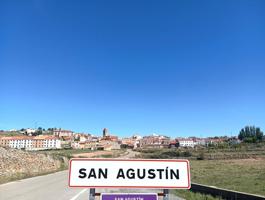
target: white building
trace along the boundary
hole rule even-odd
[[[196,144],[195,145],[205,146],[206,144],[206,140],[203,138],[196,138]]]
[[[25,131],[27,135],[30,135],[36,132],[36,130],[35,129],[27,128]]]
[[[179,143],[179,147],[190,147],[194,148],[194,147],[196,144],[193,139],[187,138],[178,138],[177,137],[176,142]]]
[[[75,149],[80,149],[80,145],[79,142],[71,142],[71,147]]]
[[[143,139],[142,138],[142,136],[138,135],[134,135],[133,134],[132,139],[139,140]]]
[[[0,146],[4,146],[12,148],[21,149],[31,150],[50,149],[56,149],[61,148],[61,141],[57,138],[53,136],[47,136],[42,135],[34,137],[28,136],[1,137],[0,140]]]
[[[40,149],[60,149],[61,147],[61,142],[57,137],[48,135],[41,135],[34,137],[33,144],[34,142],[33,148],[37,150]]]
[[[32,138],[30,137],[24,136],[20,137],[19,136],[15,137],[7,137],[6,139],[8,143],[7,147],[8,145],[10,148],[21,149],[27,149],[32,147]]]
[[[55,129],[57,130],[53,130],[53,132],[54,136],[61,137],[73,137],[74,132],[70,130]]]

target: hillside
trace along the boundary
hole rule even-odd
[[[57,157],[43,154],[35,152],[27,152],[20,150],[6,148],[0,147],[0,184],[14,180],[35,176],[57,171],[65,167],[68,163],[66,159],[61,157]]]

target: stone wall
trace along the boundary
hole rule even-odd
[[[37,152],[28,152],[20,150],[0,147],[0,184],[6,182],[19,179],[38,175],[47,173],[54,172],[63,168],[69,162],[64,158],[55,158],[49,155],[42,154]]]

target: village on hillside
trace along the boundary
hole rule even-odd
[[[226,144],[238,144],[242,141],[235,137],[211,137],[205,138],[191,137],[185,138],[181,137],[171,138],[167,136],[156,134],[152,134],[148,136],[133,135],[133,136],[126,138],[120,138],[114,134],[111,134],[107,128],[103,129],[102,136],[97,136],[87,133],[76,133],[70,130],[52,128],[46,130],[41,128],[33,129],[28,128],[19,130],[0,131],[0,146],[5,147],[28,150],[64,149],[79,149],[102,150],[115,150],[125,148],[133,149],[170,148],[184,148],[205,147]]]

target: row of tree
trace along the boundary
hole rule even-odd
[[[38,127],[34,133],[31,133],[32,136],[42,135],[43,134],[52,134],[53,130],[56,130],[56,128],[49,128],[46,130],[45,128],[39,127]],[[27,129],[23,128],[19,130],[26,133],[24,134],[28,134],[25,132],[26,130]]]
[[[256,142],[259,142],[263,140],[264,139],[264,135],[260,128],[259,127],[251,126],[246,126],[246,127],[241,129],[238,136],[239,139],[245,142],[251,142],[249,143],[254,142],[252,143]]]

